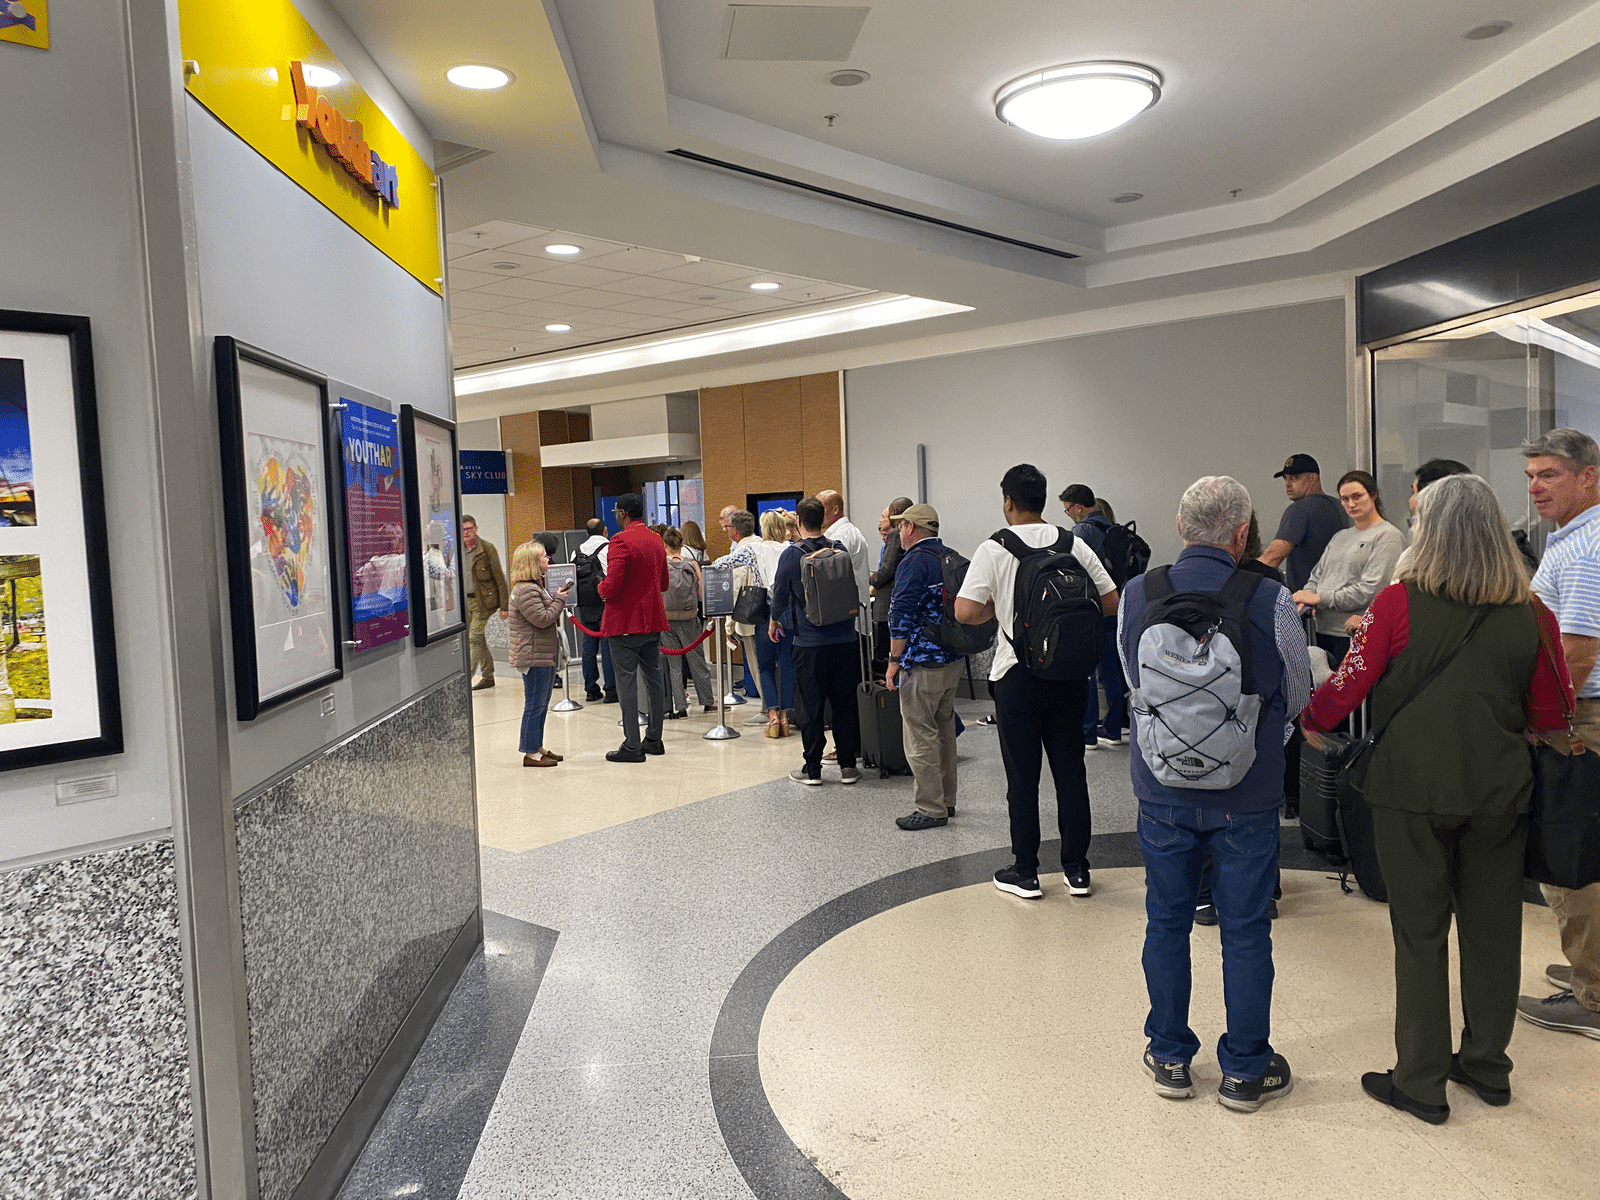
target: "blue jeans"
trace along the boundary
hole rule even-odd
[[[767,628],[758,626],[754,636],[760,677],[758,689],[769,705],[786,711],[794,709],[795,675],[791,649],[792,638],[785,632],[781,641],[775,644],[770,639]]]
[[[556,671],[554,666],[530,668],[523,673],[525,700],[520,739],[520,752],[524,754],[534,754],[542,749],[547,713]]]
[[[1083,723],[1086,744],[1104,736],[1110,739],[1120,739],[1127,722],[1127,708],[1126,683],[1118,651],[1117,636],[1117,617],[1104,617],[1102,656],[1097,669],[1099,684],[1106,692],[1107,708],[1102,727],[1095,688],[1095,675],[1089,678],[1087,686],[1088,694]]]
[[[1190,939],[1199,888],[1203,850],[1209,845],[1214,857],[1213,901],[1218,912],[1223,953],[1223,979],[1228,1031],[1219,1039],[1217,1054],[1224,1075],[1253,1080],[1265,1074],[1273,1052],[1270,1041],[1270,1011],[1274,972],[1268,905],[1276,883],[1279,853],[1279,810],[1232,814],[1220,807],[1178,806],[1139,802],[1138,834],[1146,871],[1147,934],[1142,958],[1151,1005],[1145,1031],[1157,1061],[1189,1064],[1201,1045],[1188,1023],[1192,981]]]
[[[579,633],[582,640],[582,673],[586,690],[591,691],[598,689],[602,665],[606,695],[616,695],[616,683],[610,645],[603,637],[593,637]],[[603,608],[579,608],[579,618],[588,628],[599,630],[603,616]]]

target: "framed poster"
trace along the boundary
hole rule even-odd
[[[121,753],[123,744],[90,326],[86,317],[0,310],[0,770]]]
[[[242,721],[320,688],[343,674],[342,650],[336,620],[334,564],[338,553],[333,530],[327,432],[327,383],[322,376],[228,337],[217,337],[215,344],[233,639],[237,718]]]
[[[411,630],[414,644],[421,647],[467,629],[459,538],[460,500],[454,423],[404,404],[400,415],[405,473],[405,499],[410,551]]]
[[[401,477],[399,423],[394,414],[340,397],[340,454],[344,487],[345,531],[349,567],[351,644],[358,653],[402,639],[410,630],[409,577]]]

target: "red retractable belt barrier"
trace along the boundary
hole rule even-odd
[[[709,623],[695,641],[685,648],[679,649],[662,648],[661,653],[668,656],[683,656],[699,647],[711,634],[712,628]],[[576,628],[588,636],[597,638],[606,636],[596,631],[591,630],[569,615],[569,619]]]

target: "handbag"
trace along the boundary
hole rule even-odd
[[[1533,751],[1534,786],[1530,806],[1525,876],[1540,883],[1575,890],[1600,881],[1600,756],[1587,750],[1573,728],[1574,713],[1562,691],[1562,703],[1569,753],[1564,754],[1544,743]],[[1555,668],[1555,647],[1545,621],[1538,619],[1541,651]],[[1535,599],[1536,610],[1545,608]]]
[[[1394,709],[1383,728],[1369,729],[1363,737],[1351,744],[1338,768],[1337,779],[1339,790],[1365,798],[1365,781],[1372,757],[1387,728],[1400,713],[1435,681],[1466,646],[1487,618],[1492,608],[1485,606],[1456,648],[1438,662],[1402,702]]]
[[[739,593],[733,608],[732,617],[734,622],[747,625],[762,626],[768,623],[770,616],[770,607],[766,588],[752,583]]]

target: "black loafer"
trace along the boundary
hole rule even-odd
[[[1479,1082],[1469,1076],[1461,1066],[1458,1055],[1453,1055],[1447,1078],[1451,1081],[1470,1088],[1484,1103],[1491,1106],[1500,1107],[1508,1105],[1511,1099],[1511,1089],[1490,1087]]]
[[[665,755],[664,742],[660,739],[643,738],[642,741],[642,749],[644,754],[649,755]]]
[[[1394,1086],[1392,1079],[1392,1071],[1365,1073],[1361,1078],[1362,1087],[1369,1096],[1432,1125],[1442,1125],[1448,1120],[1450,1113],[1449,1105],[1427,1105],[1414,1100]]]
[[[618,763],[644,763],[646,755],[643,748],[631,749],[624,745],[616,750],[607,752],[605,756],[607,761]]]

